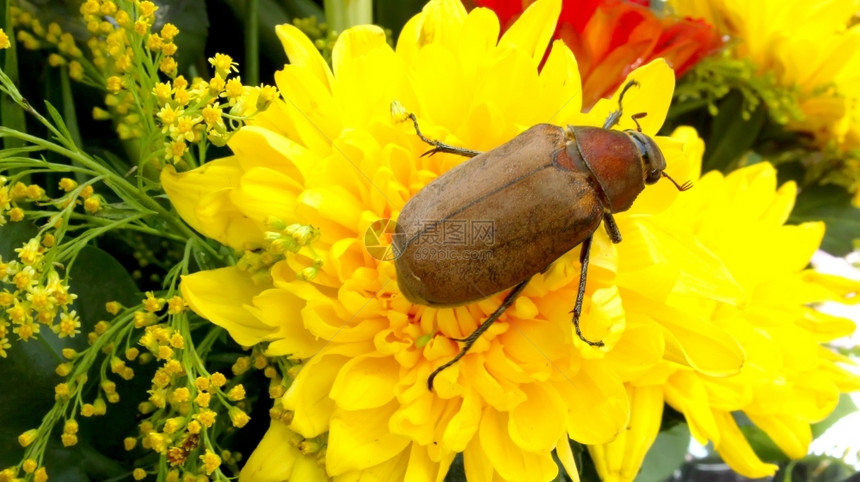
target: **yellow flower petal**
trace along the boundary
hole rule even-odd
[[[451,419],[445,428],[443,438],[444,445],[455,451],[464,451],[467,445],[477,431],[481,417],[481,405],[477,396],[474,393],[468,392],[462,397],[462,403],[458,411]]]
[[[313,482],[318,481],[323,482],[329,480],[324,468],[317,461],[315,455],[307,456],[300,453],[297,447],[302,440],[300,435],[292,431],[284,424],[276,420],[271,423],[268,430],[241,470],[239,477],[240,482],[280,482],[289,480]]]
[[[620,94],[629,81],[636,81],[638,85],[631,88],[637,90],[635,97],[630,91],[624,99],[623,114],[615,128],[621,130],[638,129],[631,115],[645,113],[645,117],[638,119],[642,132],[651,136],[655,135],[664,122],[670,104],[675,81],[674,72],[663,59],[656,59],[644,66],[631,72],[619,88],[612,98],[599,100],[588,114],[589,123],[600,125],[608,118],[611,113],[618,110]]]
[[[536,68],[542,61],[549,42],[555,30],[556,21],[561,13],[561,2],[557,0],[538,0],[525,9],[518,20],[507,30],[499,41],[499,46],[513,45],[531,56],[533,64]]]
[[[712,440],[716,444],[720,443],[720,432],[714,414],[709,406],[708,397],[705,387],[701,380],[691,370],[680,370],[671,376],[664,389],[666,402],[676,410],[684,414],[689,426],[692,436],[703,445],[708,440]]]
[[[403,480],[422,482],[437,482],[443,480],[456,454],[453,452],[447,453],[442,463],[434,461],[430,458],[427,450],[419,445],[413,445],[411,451],[405,474]]]
[[[259,289],[247,274],[234,267],[228,267],[215,270],[198,272],[184,277],[180,286],[184,300],[193,310],[217,325],[225,328],[240,345],[250,346],[265,340],[278,331],[277,327],[266,324],[248,309]]]
[[[293,190],[301,188],[313,171],[318,161],[314,155],[303,146],[279,134],[252,124],[236,132],[230,139],[229,146],[236,155],[236,159],[244,171],[250,171],[257,167],[262,167],[278,171],[288,178]]]
[[[246,306],[247,310],[263,323],[278,329],[277,334],[269,336],[277,339],[269,344],[266,352],[267,356],[281,356],[288,355],[295,358],[310,358],[321,350],[325,345],[326,341],[315,337],[304,327],[301,317],[296,316],[304,302],[292,293],[279,289],[269,289],[253,297],[252,306]]]
[[[524,386],[527,399],[511,411],[508,422],[508,432],[511,439],[516,445],[527,451],[534,452],[548,452],[554,448],[559,439],[565,431],[563,421],[566,415],[566,407],[559,394],[538,384],[529,384]],[[541,413],[545,416],[535,418],[534,413]]]
[[[540,89],[538,93],[543,94],[547,101],[542,104],[551,104],[548,99],[564,99],[563,104],[543,121],[550,123],[562,125],[572,121],[581,115],[582,99],[581,80],[576,59],[573,54],[564,42],[556,39],[552,44],[550,52],[544,65],[540,72]]]
[[[569,478],[570,478],[572,482],[580,482],[579,472],[577,468],[574,456],[567,436],[565,434],[558,442],[556,448],[556,453]]]
[[[663,396],[661,388],[656,386],[629,388],[628,393],[631,403],[631,417],[626,428],[612,441],[606,444],[589,446],[589,450],[601,480],[615,480],[626,481],[633,480],[638,473],[647,451],[653,443],[659,432],[663,409]]]
[[[795,459],[803,458],[808,452],[809,446],[812,441],[812,431],[808,422],[789,416],[783,416],[761,415],[749,414],[750,419],[760,428],[766,432],[771,440],[789,457]]]
[[[675,316],[671,318],[661,318],[662,323],[671,329],[666,338],[665,359],[687,365],[705,374],[712,376],[726,376],[736,374],[741,370],[745,359],[744,351],[737,341],[718,327],[706,322],[688,317],[680,312],[675,312]]]
[[[586,444],[605,443],[615,437],[624,427],[629,417],[629,401],[624,387],[612,372],[597,361],[583,362],[583,367],[576,377],[554,384],[563,399],[567,400],[569,409],[567,430],[571,438]]]
[[[408,437],[389,433],[386,422],[397,406],[396,401],[378,409],[343,411],[336,411],[331,418],[327,449],[327,470],[330,475],[336,476],[349,471],[358,470],[382,463],[393,458],[407,448],[410,442]]]
[[[481,445],[496,472],[505,480],[549,480],[555,477],[557,473],[557,467],[549,453],[537,453],[525,451],[513,443],[507,434],[509,423],[508,419],[509,415],[487,408],[483,414],[479,431]]]
[[[245,173],[240,182],[239,188],[230,192],[230,199],[237,208],[244,214],[262,226],[270,216],[275,216],[289,224],[295,221],[296,198],[298,189],[296,189],[295,182],[291,178],[271,169],[263,168],[253,168]]]
[[[631,318],[639,318],[639,314],[627,316],[627,327],[621,337],[604,360],[624,382],[636,382],[639,377],[655,368],[664,356],[665,344],[663,330],[654,323],[635,323],[631,326]]]
[[[195,230],[224,244],[237,248],[258,243],[262,236],[262,230],[259,225],[242,214],[230,200],[230,195],[241,175],[235,158],[225,158],[208,163],[193,171],[177,173],[171,165],[161,171],[161,182],[170,200],[184,220],[190,224]]]
[[[335,403],[328,395],[339,370],[349,358],[342,356],[322,352],[318,354],[303,367],[283,398],[283,407],[295,412],[290,428],[307,438],[315,437],[329,430],[330,419],[335,409]]]
[[[338,406],[347,410],[360,410],[380,407],[391,401],[394,397],[394,385],[399,373],[399,368],[383,358],[358,357],[344,364],[333,384],[329,396],[336,402]]]
[[[465,7],[459,1],[441,0],[432,0],[423,8],[421,16],[421,27],[416,40],[418,45],[424,47],[432,44],[436,44],[452,51],[456,50],[459,40],[462,26],[467,15]]]
[[[460,40],[460,46],[457,52],[459,56],[459,64],[462,69],[466,78],[471,78],[476,76],[477,71],[484,62],[486,57],[496,49],[500,31],[499,20],[491,10],[484,8],[474,8],[466,17],[463,27]]]
[[[288,65],[283,69],[275,74],[276,85],[285,102],[281,109],[281,122],[285,124],[281,128],[286,131],[292,140],[298,142],[317,155],[328,155],[332,149],[332,139],[336,138],[343,127],[341,115],[332,96],[329,85],[309,74],[306,70],[294,65]]]
[[[333,82],[333,74],[317,48],[313,44],[308,37],[293,25],[285,24],[276,27],[275,31],[284,48],[290,61],[290,64],[309,72],[322,82],[329,89]]]
[[[779,466],[762,462],[754,452],[729,412],[714,410],[714,417],[721,433],[721,439],[719,443],[715,443],[715,447],[723,459],[737,472],[749,478],[760,478],[773,475]]]

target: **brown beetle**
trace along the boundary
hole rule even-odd
[[[447,145],[423,137],[414,114],[408,114],[422,140],[434,147],[427,154],[446,152],[472,157],[434,180],[407,202],[400,214],[393,239],[396,269],[401,292],[413,303],[439,307],[463,305],[513,287],[501,305],[468,337],[456,340],[465,343],[460,353],[452,360],[436,369],[427,380],[431,390],[436,375],[462,358],[480,336],[514,301],[533,275],[543,272],[557,259],[581,243],[581,273],[577,298],[572,312],[575,330],[580,339],[593,346],[603,346],[603,342],[586,340],[580,329],[579,319],[584,294],[592,235],[603,221],[611,240],[616,244],[622,239],[612,214],[627,210],[644,187],[666,176],[681,191],[688,189],[690,184],[680,186],[665,173],[666,162],[657,144],[639,130],[610,130],[621,118],[621,99],[634,82],[626,85],[619,98],[619,109],[610,115],[603,127],[535,125],[503,145],[484,153]],[[643,113],[632,116],[637,125]]]

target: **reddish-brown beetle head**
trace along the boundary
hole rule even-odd
[[[655,184],[660,178],[665,176],[664,171],[666,167],[666,161],[661,151],[654,140],[650,137],[636,130],[626,130],[625,132],[632,138],[639,151],[643,165],[646,184]]]

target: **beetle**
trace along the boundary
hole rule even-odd
[[[454,340],[465,343],[458,355],[432,372],[428,380],[428,389],[432,391],[434,378],[465,355],[474,343],[514,301],[534,275],[546,271],[553,262],[580,244],[581,273],[572,321],[578,338],[592,346],[602,347],[604,342],[589,340],[582,334],[579,321],[585,288],[592,236],[602,221],[613,243],[619,243],[622,238],[612,214],[628,210],[644,187],[666,177],[681,191],[690,189],[691,183],[680,185],[665,173],[666,161],[655,141],[641,132],[638,121],[645,113],[631,115],[638,130],[611,130],[621,119],[623,95],[637,82],[631,80],[621,91],[618,110],[611,113],[602,127],[541,124],[535,125],[502,145],[484,153],[441,143],[421,134],[415,114],[407,113],[420,139],[434,147],[424,155],[442,152],[462,155],[472,158],[436,178],[411,198],[400,212],[392,241],[398,282],[401,292],[411,302],[434,307],[449,307],[467,304],[512,287],[500,306],[468,337]],[[476,237],[474,228],[477,223],[484,223],[483,235]]]

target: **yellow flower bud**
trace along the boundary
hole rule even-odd
[[[38,429],[31,429],[26,431],[18,436],[18,440],[19,444],[23,447],[27,447],[33,443],[36,439],[38,435]]]

